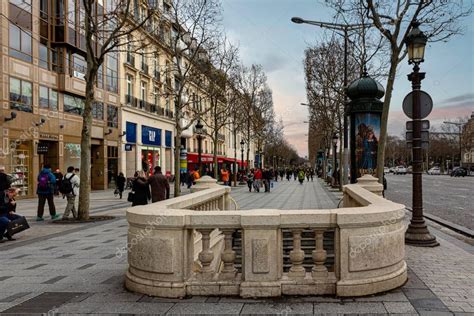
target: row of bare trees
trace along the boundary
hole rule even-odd
[[[250,160],[250,144],[259,141],[263,142],[265,127],[274,123],[272,94],[261,66],[257,65],[246,67],[240,61],[238,48],[227,39],[222,28],[222,9],[220,0],[168,0],[163,2],[152,0],[107,0],[105,9],[101,0],[81,0],[84,10],[84,25],[81,25],[86,39],[86,50],[84,54],[86,59],[86,96],[84,108],[81,147],[81,180],[79,200],[79,218],[85,220],[89,218],[90,198],[91,131],[92,127],[92,106],[95,100],[95,87],[100,69],[109,55],[124,52],[131,54],[148,52],[152,58],[164,53],[171,62],[159,66],[166,84],[161,95],[174,101],[175,134],[174,171],[180,172],[180,150],[182,133],[195,125],[197,119],[206,124],[206,132],[214,145],[214,169],[217,173],[217,145],[222,134],[227,129],[233,130],[235,150],[237,133],[245,135],[247,146],[247,161]],[[180,177],[175,177],[174,195],[180,196]]]
[[[333,8],[335,13],[334,18],[336,23],[365,25],[358,32],[350,36],[348,72],[352,79],[357,78],[362,73],[362,69],[366,66],[370,75],[381,80],[385,81],[385,93],[377,158],[377,167],[378,177],[381,182],[385,158],[385,154],[387,139],[387,125],[394,84],[397,77],[398,66],[406,58],[406,39],[414,21],[422,22],[422,29],[431,43],[449,40],[453,35],[462,34],[462,21],[472,13],[472,2],[465,1],[423,0],[425,1],[401,0],[396,1],[388,0],[325,0],[326,4]],[[317,126],[327,131],[335,131],[340,134],[341,115],[344,104],[340,99],[344,88],[341,81],[343,71],[341,59],[342,53],[340,43],[332,38],[324,38],[317,44],[306,51],[305,61],[306,83],[308,100],[313,107],[311,115]]]

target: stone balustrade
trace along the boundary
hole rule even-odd
[[[126,286],[129,290],[154,296],[180,298],[189,295],[235,295],[245,297],[268,297],[284,295],[315,295],[330,294],[340,296],[361,296],[389,290],[401,286],[407,279],[407,270],[404,258],[404,206],[385,199],[356,184],[344,186],[344,207],[336,209],[292,210],[278,210],[262,209],[241,211],[228,209],[230,188],[217,185],[179,198],[143,206],[130,208],[127,212],[129,227],[129,240],[138,240],[128,251],[129,268],[126,275]],[[314,246],[310,271],[303,266],[304,254],[301,244],[303,230],[314,235]],[[283,243],[282,230],[291,231],[292,249],[289,254],[291,266],[286,273],[283,268]],[[334,231],[334,265],[330,269],[326,266],[328,256],[324,244],[324,232]],[[241,232],[242,272],[235,268],[236,254],[233,245],[236,230]],[[369,187],[379,189],[373,177],[363,182]],[[219,237],[219,244],[213,241]]]

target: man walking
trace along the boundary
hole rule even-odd
[[[5,167],[1,165],[0,166],[0,192],[2,192],[11,187],[11,183],[10,178],[5,172]]]
[[[71,166],[67,168],[67,173],[63,178],[59,190],[67,199],[67,205],[64,213],[62,217],[63,220],[67,220],[69,216],[70,212],[72,212],[73,218],[77,218],[77,215],[75,207],[75,199],[79,192],[80,178],[74,172],[74,168],[75,167]]]
[[[43,217],[45,202],[48,201],[48,206],[52,221],[60,217],[57,215],[54,202],[54,187],[56,183],[56,177],[52,174],[50,164],[45,164],[43,168],[39,174],[37,179],[38,183],[37,190],[37,194],[39,199],[37,212],[37,216],[36,221],[44,221]]]
[[[272,171],[267,168],[266,167],[263,173],[263,180],[264,184],[265,192],[270,192],[271,181],[273,176],[272,173]]]
[[[167,178],[162,174],[160,165],[154,168],[154,175],[148,178],[147,182],[151,188],[151,193],[152,203],[164,200],[169,199],[170,191],[170,187]]]
[[[230,185],[229,180],[230,176],[229,171],[228,172],[226,168],[225,165],[221,171],[221,178],[223,182],[223,184],[227,186],[228,185]]]

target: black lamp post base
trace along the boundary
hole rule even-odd
[[[405,234],[405,244],[421,247],[434,247],[439,246],[439,244],[434,236],[430,234],[427,227],[425,223],[420,224],[410,224]]]

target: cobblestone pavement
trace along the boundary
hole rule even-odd
[[[474,184],[474,176],[464,177],[452,177],[445,175],[429,175],[423,174],[423,190],[424,210],[428,213],[439,217],[443,219],[468,228],[474,231],[474,199],[472,195]],[[412,203],[411,181],[413,176],[409,175],[386,175],[388,187],[386,192],[387,198],[410,207]]]
[[[123,288],[124,274],[128,261],[119,249],[126,246],[127,224],[124,215],[124,209],[116,209],[102,214],[115,214],[116,220],[89,225],[74,226],[66,230],[40,238],[26,240],[20,235],[18,240],[1,244],[9,246],[0,250],[0,312],[14,314],[37,314],[41,313],[58,314],[212,314],[253,315],[257,314],[278,315],[303,314],[374,314],[433,315],[474,314],[474,276],[473,247],[433,227],[429,227],[437,236],[442,246],[435,248],[406,247],[407,261],[409,268],[409,281],[401,288],[381,295],[358,298],[314,297],[285,297],[278,299],[262,299],[256,300],[231,297],[191,297],[183,300],[155,298],[128,292]],[[322,206],[334,205],[340,196],[338,192],[329,192],[319,181],[301,186],[293,182],[279,182],[272,193],[247,193],[244,188],[237,188],[233,194],[238,201],[246,202],[253,207],[286,206],[290,208],[305,207],[304,199],[313,199],[312,193]]]

